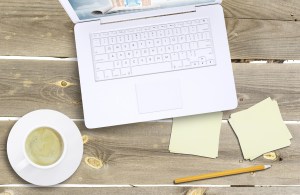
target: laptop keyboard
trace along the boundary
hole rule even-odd
[[[92,46],[93,59],[95,76],[95,81],[101,81],[138,76],[190,69],[212,66],[216,65],[216,62],[212,37],[209,19],[203,18],[204,19],[188,20],[179,22],[124,29],[114,31],[100,32],[95,32],[90,35]]]

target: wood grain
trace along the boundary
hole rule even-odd
[[[75,119],[79,119],[83,118],[81,96],[79,83],[79,79],[76,62],[41,61],[21,60],[0,60],[0,117],[19,117],[33,110],[46,108],[60,111]],[[234,112],[247,108],[268,97],[276,99],[279,103],[284,120],[300,120],[300,64],[233,64],[234,72],[239,100],[239,107]],[[224,119],[228,118],[231,112],[225,112]]]
[[[0,195],[24,195],[22,194],[39,195],[42,193],[44,195],[68,194],[79,195],[85,194],[94,195],[103,194],[101,195],[112,194],[128,194],[135,195],[133,194],[152,195],[204,195],[199,192],[205,191],[205,195],[250,195],[256,194],[273,195],[281,195],[283,194],[296,195],[300,193],[300,187],[260,187],[252,188],[248,187],[242,188],[199,188],[177,187],[145,187],[119,188],[121,187],[114,188],[110,187],[108,188],[4,188],[0,189]],[[194,194],[190,193],[194,192]]]
[[[76,122],[82,134],[88,136],[88,141],[84,146],[84,154],[83,159],[79,168],[72,177],[65,182],[68,184],[99,184],[116,185],[127,184],[136,185],[145,184],[149,185],[164,184],[171,184],[175,178],[242,167],[251,166],[257,164],[270,164],[274,166],[270,169],[252,174],[251,173],[188,183],[194,185],[198,184],[223,185],[300,185],[299,177],[300,173],[299,165],[300,155],[300,125],[287,125],[293,135],[292,146],[278,151],[276,160],[267,160],[263,156],[252,162],[244,161],[240,149],[237,138],[227,123],[223,123],[220,138],[219,156],[216,160],[188,155],[170,154],[168,148],[172,123],[144,123],[92,130],[87,130],[82,122]],[[10,129],[14,125],[14,121],[8,122],[0,122],[0,169],[1,175],[0,180],[0,184],[24,184],[26,182],[19,178],[11,168],[8,161],[6,151],[6,142]],[[87,157],[94,157],[100,160],[105,165],[100,169],[94,169],[83,160]]]
[[[299,31],[300,23],[298,20],[300,14],[299,1],[293,0],[280,1],[268,0],[263,1],[257,0],[250,0],[246,1],[240,0],[225,0],[223,4],[225,10],[231,53],[233,59],[300,59],[300,40]],[[57,0],[41,1],[43,0],[28,0],[24,1],[18,0],[4,0],[0,2],[0,16],[2,20],[0,22],[0,56],[35,56],[74,57],[76,56],[73,32],[73,26],[74,26]]]

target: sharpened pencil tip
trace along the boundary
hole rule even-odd
[[[264,165],[265,169],[268,169],[272,167],[272,165]]]

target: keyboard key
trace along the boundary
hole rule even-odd
[[[203,40],[211,39],[210,38],[210,33],[208,32],[204,32],[203,34],[202,32]]]
[[[113,45],[116,44],[117,40],[116,41],[116,37],[109,37],[108,41],[109,39],[109,44]]]
[[[178,52],[182,50],[181,45],[180,44],[176,44],[175,46],[174,44],[174,52]]]
[[[129,67],[130,65],[130,63],[128,59],[124,60],[122,62],[122,67]]]
[[[197,27],[195,26],[190,26],[189,29],[190,33],[196,33],[197,31]]]
[[[179,60],[179,56],[178,53],[172,53],[171,56],[172,61],[174,61]]]
[[[93,33],[91,37],[94,39],[99,38],[102,36],[98,33],[94,33],[94,35]]]
[[[117,57],[120,61],[121,60],[125,59],[125,53],[124,52],[121,52],[117,53]]]
[[[178,37],[178,42],[181,43],[185,43],[186,41],[185,35],[182,35]]]
[[[207,63],[207,65],[215,65],[215,61],[213,60],[209,60],[205,63]]]
[[[101,45],[103,46],[107,46],[108,44],[108,38],[101,38]]]
[[[114,52],[117,52],[122,51],[122,48],[120,44],[116,44],[115,46],[114,44]]]
[[[152,40],[147,40],[146,43],[147,48],[155,47],[154,46],[154,41]]]
[[[130,45],[130,49],[133,50],[138,49],[138,45],[137,42],[131,42]]]
[[[97,63],[96,65],[96,69],[99,70],[110,70],[114,68],[114,63],[112,62],[106,62],[104,63]]]
[[[112,71],[110,70],[106,70],[105,73],[105,79],[111,79],[112,77]]]
[[[124,40],[124,36],[117,36],[117,43],[121,44],[124,43],[125,39]]]
[[[139,49],[147,48],[146,47],[146,42],[144,41],[139,41],[138,44]]]
[[[191,63],[192,67],[193,65],[194,67],[199,65],[199,62],[197,61],[192,61]]]
[[[108,61],[109,57],[108,54],[103,54],[101,55],[96,55],[94,60],[97,61],[101,62],[105,62]]]
[[[157,33],[157,37],[160,38],[164,37],[165,35],[165,31],[163,30],[159,30]]]
[[[162,41],[162,45],[164,45],[165,46],[170,44],[170,40],[167,36],[166,38],[163,38]]]
[[[114,70],[113,71],[113,76],[116,77],[120,76],[121,74],[120,69],[116,69]]]
[[[162,43],[161,39],[155,39],[154,42],[154,46],[157,47],[161,46],[162,44]]]
[[[149,54],[152,55],[156,55],[157,53],[157,48],[155,47],[151,48],[150,47],[150,51]]]
[[[96,74],[96,80],[104,80],[105,78],[104,72],[102,71],[97,71]]]
[[[189,43],[186,43],[182,44],[182,49],[183,51],[187,51],[191,49],[190,48]]]
[[[158,46],[157,51],[160,55],[161,54],[165,53],[165,47],[163,46],[159,47]]]
[[[208,31],[209,29],[209,28],[208,24],[204,24],[200,25],[197,25],[197,31],[199,32]]]
[[[169,37],[172,36],[173,36],[173,30],[171,29],[166,29],[165,31],[165,35]]]
[[[141,40],[147,40],[148,38],[148,32],[145,32],[141,33]]]
[[[182,62],[180,61],[173,61],[172,64],[173,69],[177,69],[182,68]]]
[[[102,32],[101,35],[101,37],[108,37],[110,35],[106,32]]]
[[[131,66],[137,66],[138,64],[138,59],[136,58],[134,58],[130,60]]]
[[[139,57],[139,65],[143,65],[146,64],[146,58],[145,57],[141,57],[140,59]]]
[[[106,46],[106,47],[105,50],[106,48],[106,53],[110,53],[113,52],[113,47],[109,45],[110,46]]]
[[[122,61],[115,61],[114,64],[114,68],[121,68],[122,66]]]
[[[133,55],[133,51],[126,51],[125,54],[126,58],[129,59],[133,58],[134,56]]]
[[[186,59],[187,57],[186,52],[182,51],[184,52],[179,52],[179,59],[182,60]]]
[[[164,54],[163,57],[163,62],[170,62],[171,61],[171,57],[170,54]]]
[[[182,34],[187,35],[185,34],[189,34],[189,30],[188,27],[182,27],[181,30]]]
[[[97,55],[101,54],[105,54],[105,47],[95,47],[94,50],[94,54]]]
[[[148,56],[146,59],[148,64],[150,64],[154,63],[154,56]]]
[[[178,38],[176,37],[171,37],[170,39],[170,43],[173,44],[177,44],[178,42]]]
[[[181,35],[181,29],[179,28],[174,28],[173,30],[173,34],[174,36],[178,36]]]
[[[141,57],[141,53],[140,50],[134,50],[133,54],[134,52],[134,57],[137,58]]]
[[[131,69],[129,68],[122,68],[121,70],[121,74],[122,76],[126,76],[131,75]]]
[[[125,38],[125,42],[129,43],[132,42],[133,38],[132,40],[132,35],[128,34],[130,35],[125,35],[124,38]]]
[[[114,61],[117,60],[117,54],[115,53],[110,53],[109,55],[109,59],[110,61]]]
[[[173,45],[170,45],[166,46],[166,53],[172,53],[174,50]]]
[[[190,49],[193,50],[194,50],[198,49],[198,45],[197,42],[191,42],[190,45]]]
[[[138,33],[134,33],[132,36],[133,41],[140,41],[140,34]]]
[[[203,48],[212,47],[212,45],[210,41],[211,40],[206,40],[202,41],[198,41],[198,48]]]
[[[95,39],[93,40],[93,44],[94,48],[96,46],[101,46],[100,39]]]
[[[129,50],[130,48],[130,47],[129,43],[126,43],[122,44],[122,50],[125,51]]]
[[[149,49],[142,49],[142,56],[144,57],[149,55]]]
[[[155,58],[155,63],[159,63],[163,61],[162,55],[156,55]]]
[[[183,66],[188,67],[186,66],[191,66],[191,65],[190,61],[186,59],[187,60],[183,60],[183,62],[182,60]]]
[[[166,62],[162,63],[152,64],[147,65],[132,67],[132,74],[135,75],[140,75],[156,73],[170,71],[172,70],[172,66],[171,62]]]
[[[151,31],[153,32],[149,32],[149,38],[152,39],[156,39],[157,37],[156,31]]]

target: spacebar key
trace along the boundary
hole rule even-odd
[[[132,69],[132,75],[141,75],[157,73],[170,71],[172,70],[172,66],[171,62],[165,62],[163,63],[152,64],[148,65],[138,66],[131,67]]]

